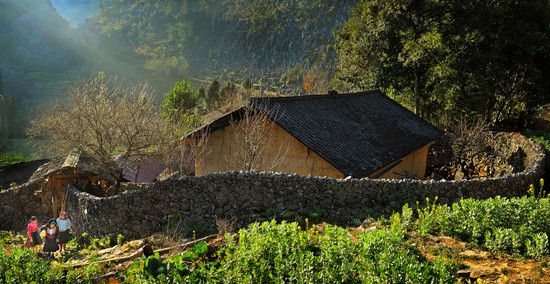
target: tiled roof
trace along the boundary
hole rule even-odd
[[[270,109],[275,109],[266,113],[290,134],[324,159],[345,175],[357,178],[365,177],[379,169],[394,162],[419,149],[438,138],[443,133],[379,91],[370,91],[350,94],[318,95],[287,97],[268,97],[252,98],[251,102],[257,110]],[[242,115],[242,109],[228,114],[209,124],[209,131],[214,131],[228,125],[230,120]]]

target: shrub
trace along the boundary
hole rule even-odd
[[[224,280],[231,283],[262,283],[285,282],[310,283],[314,267],[314,262],[313,254],[308,252],[310,244],[311,236],[305,232],[295,223],[287,223],[283,221],[279,226],[273,219],[271,222],[253,223],[246,230],[240,229],[239,234],[239,240],[238,244],[229,237],[222,266],[224,273]]]
[[[0,283],[53,283],[58,282],[62,275],[62,270],[57,266],[53,266],[48,262],[41,259],[32,251],[28,249],[14,248],[8,255],[4,248],[0,247]]]
[[[302,231],[295,223],[283,223],[277,224],[275,221],[251,224],[248,229],[239,231],[239,242],[229,239],[221,266],[224,283],[280,283],[284,282],[303,283],[454,283],[454,276],[459,266],[455,263],[439,259],[430,264],[418,250],[405,243],[402,220],[397,213],[392,218],[392,230],[377,230],[359,235],[357,242],[353,242],[349,231],[343,228],[329,225],[324,226],[324,234],[317,234],[315,230]]]
[[[548,244],[544,247],[544,239],[550,231],[550,212],[549,199],[537,197],[532,195],[516,198],[510,198],[496,197],[485,200],[465,199],[450,206],[433,205],[429,211],[434,213],[427,217],[423,215],[415,222],[418,227],[427,226],[433,232],[440,233],[466,241],[475,243],[493,252],[505,252],[533,257],[547,252]],[[432,220],[426,223],[427,218]],[[537,239],[538,245],[534,244]],[[422,212],[427,211],[423,208]]]

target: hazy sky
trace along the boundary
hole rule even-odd
[[[97,9],[97,5],[100,0],[50,0],[52,4],[60,15],[70,22],[71,26],[76,27],[82,23],[85,19],[90,17]]]

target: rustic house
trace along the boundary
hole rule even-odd
[[[64,209],[64,201],[66,197],[65,186],[71,184],[84,191],[92,193],[106,189],[108,185],[108,181],[95,173],[88,158],[83,157],[78,153],[70,153],[67,157],[55,158],[38,168],[33,174],[29,180],[31,182],[37,181],[39,185],[35,194],[42,202],[42,204],[52,209],[52,213],[54,217]]]
[[[248,170],[271,171],[338,178],[424,178],[429,144],[443,134],[441,131],[424,121],[408,110],[379,91],[369,91],[357,93],[286,97],[258,97],[250,99],[247,104],[216,119],[186,136],[183,141],[195,149],[195,175],[202,175],[207,173],[236,170]]]

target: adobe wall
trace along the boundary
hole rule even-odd
[[[204,150],[205,145],[199,145],[198,155],[196,161],[196,175],[199,176],[208,173],[229,171],[243,167],[244,161],[251,160],[248,156],[250,151],[246,150],[248,144],[243,140],[252,136],[253,143],[258,143],[262,146],[258,150],[262,158],[256,158],[256,164],[254,168],[263,171],[284,171],[302,175],[325,176],[339,178],[346,176],[313,151],[309,150],[306,146],[278,125],[264,116],[260,116],[260,125],[264,124],[268,130],[267,137],[263,138],[254,132],[260,131],[249,127],[243,126],[243,122],[239,122],[214,132],[210,134],[205,142],[208,146],[208,151]],[[253,133],[251,134],[243,134],[244,129]],[[272,161],[277,161],[274,166]]]
[[[72,188],[69,195],[68,208],[77,234],[85,231],[92,235],[122,234],[127,237],[142,237],[161,230],[179,217],[185,222],[202,224],[213,228],[215,218],[237,217],[242,225],[255,221],[267,220],[266,212],[276,208],[279,213],[285,211],[292,212],[294,216],[307,217],[313,210],[320,210],[323,220],[345,224],[355,218],[362,220],[369,216],[377,217],[399,211],[406,202],[415,209],[417,201],[423,202],[428,196],[432,201],[436,195],[441,203],[449,203],[464,198],[482,199],[499,195],[509,197],[525,195],[531,184],[538,185],[544,173],[544,151],[538,144],[518,136],[511,136],[512,142],[508,145],[513,152],[520,148],[527,154],[525,171],[503,177],[460,181],[410,180],[339,179],[320,177],[309,177],[277,173],[237,172],[219,173],[196,177],[187,177],[161,182],[148,186],[137,186],[116,196],[100,198],[84,193]]]

